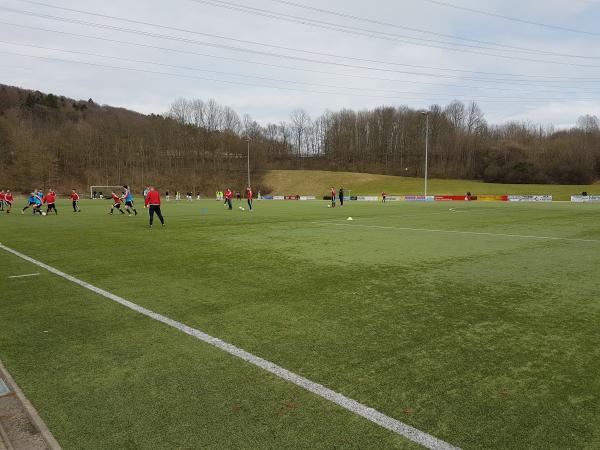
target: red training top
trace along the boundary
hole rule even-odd
[[[13,197],[12,193],[6,193],[5,195],[5,199],[7,202],[11,202],[13,201]]]
[[[334,197],[336,196],[336,192],[333,188],[331,191],[331,196]]]
[[[231,199],[233,196],[233,192],[228,190],[228,191],[225,192],[225,198],[227,199]]]
[[[51,204],[55,203],[56,194],[53,192],[49,192],[44,196],[43,201],[45,203]]]
[[[119,196],[115,194],[111,194],[112,196],[112,198],[115,204],[120,203],[122,202],[120,201],[122,201],[120,197],[117,197]]]
[[[76,193],[71,193],[71,194],[70,198],[74,201],[76,201],[80,200],[80,198],[78,194]]]
[[[5,200],[6,197],[4,192],[0,192],[0,201]]]
[[[160,195],[158,191],[149,191],[146,197],[145,202],[146,206],[151,205],[160,205],[161,201],[160,200]]]
[[[251,199],[250,200],[253,198],[253,194],[251,190],[247,190],[247,199]]]

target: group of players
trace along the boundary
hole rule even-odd
[[[33,215],[38,214],[45,216],[53,212],[58,216],[58,210],[56,206],[57,193],[51,188],[46,194],[40,189],[36,189],[29,194],[25,207],[21,210],[21,214],[25,214],[28,209],[31,209]],[[111,193],[113,203],[108,213],[112,215],[115,209],[123,215],[126,213],[130,216],[134,215],[137,216],[138,212],[134,205],[134,197],[129,186],[124,184],[123,191],[120,195],[113,191]],[[145,207],[149,209],[149,224],[152,228],[154,216],[156,215],[164,228],[165,222],[161,212],[160,205],[161,201],[159,192],[152,187],[146,187],[143,192],[145,203]],[[3,189],[0,193],[0,211],[5,211],[10,214],[13,202],[13,195],[10,190],[5,191]],[[69,196],[72,202],[73,213],[77,213],[81,212],[79,205],[80,196],[74,188]],[[232,190],[228,188],[223,194],[224,204],[227,205],[229,210],[233,209],[232,201],[234,194]],[[253,193],[251,187],[247,186],[245,194],[249,210],[253,211]],[[42,210],[46,204],[46,211]],[[121,208],[124,204],[124,210]]]
[[[229,211],[233,208],[232,202],[234,194],[230,188],[228,188],[219,196],[217,193],[217,200],[224,200],[224,205],[228,206]],[[250,186],[246,188],[245,194],[249,211],[253,211],[253,195],[254,195]],[[237,191],[236,195],[237,201],[241,200],[241,194]],[[240,209],[244,209],[241,206]]]
[[[13,199],[13,195],[10,190],[5,191],[1,189],[0,194],[0,211],[5,211],[8,215],[10,212],[12,207]]]
[[[128,185],[123,185],[124,190],[119,197],[113,190],[111,193],[113,204],[109,212],[111,216],[115,209],[124,215],[126,211],[130,217],[133,215],[137,216],[138,214],[137,210],[134,205],[134,198],[130,188]],[[160,194],[152,185],[144,189],[143,195],[145,202],[145,208],[149,208],[149,225],[152,229],[155,214],[156,215],[164,228],[165,222],[160,207],[161,203]],[[123,203],[126,210],[124,211],[120,208]]]
[[[113,205],[108,213],[112,215],[115,209],[122,214],[126,213],[120,208],[123,203],[126,211],[130,217],[133,215],[137,216],[138,213],[134,206],[134,198],[129,186],[125,185],[123,187],[124,190],[119,197],[113,190],[111,193]],[[147,187],[144,192],[144,197],[146,197],[149,190]]]
[[[36,189],[28,195],[26,206],[21,210],[21,214],[25,214],[25,211],[31,208],[33,214],[48,215],[51,211],[58,215],[58,211],[56,207],[56,193],[52,188],[46,194],[40,189]],[[12,192],[9,190],[0,190],[0,211],[5,211],[8,215],[11,211],[14,198]],[[75,190],[72,190],[70,197],[72,201],[73,212],[80,212],[79,205],[79,196]],[[46,205],[46,211],[43,210],[44,205]]]

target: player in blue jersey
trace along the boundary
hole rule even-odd
[[[42,197],[39,196],[37,192],[33,191],[35,192],[31,192],[29,196],[27,201],[27,205],[21,210],[21,214],[24,214],[27,209],[31,207],[33,211],[33,214],[40,213],[41,215],[41,208],[43,203],[42,201]]]
[[[129,186],[125,185],[122,187],[126,190],[125,191],[123,196],[125,204],[125,208],[129,216],[131,216],[132,211],[137,217],[137,211],[134,206],[134,201],[133,196],[129,187]]]

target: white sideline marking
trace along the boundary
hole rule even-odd
[[[30,274],[25,274],[21,275],[9,276],[8,278],[12,279],[17,278],[29,277],[41,275],[38,273],[32,273]]]
[[[439,233],[461,234],[485,236],[502,237],[525,238],[543,240],[549,240],[568,241],[594,243],[600,243],[600,239],[590,239],[572,238],[560,237],[514,234],[496,233],[486,232],[464,231],[452,230],[432,229],[420,228],[398,227],[387,226],[369,225],[354,224],[327,222],[312,222],[312,224],[324,224],[342,226],[385,229],[394,230]]]
[[[242,349],[196,329],[145,308],[102,289],[78,279],[59,270],[10,248],[0,244],[0,248],[50,272],[124,306],[134,311],[170,326],[258,367],[280,378],[290,382],[378,425],[402,436],[429,449],[442,450],[460,450],[460,449],[433,436],[408,425],[319,384],[292,372],[269,361],[254,355]]]

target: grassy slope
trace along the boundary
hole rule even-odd
[[[471,204],[456,206],[463,212],[455,213],[442,204],[350,204],[344,209],[328,210],[322,202],[258,202],[256,213],[227,212],[216,202],[165,204],[168,229],[146,230],[144,217],[106,216],[107,202],[83,202],[84,213],[57,217],[1,216],[0,241],[146,307],[222,338],[464,448],[592,448],[600,446],[600,355],[598,282],[599,243],[478,235],[459,235],[398,230],[393,227],[446,229],[509,234],[560,236],[600,240],[599,205],[546,205]],[[44,272],[37,280],[1,278],[0,354],[66,448],[224,448],[336,448],[408,448],[407,442],[190,338],[137,315]],[[22,261],[0,252],[0,274],[37,272]],[[357,220],[349,224],[344,220],[349,214]]]
[[[274,170],[266,173],[263,182],[274,189],[274,192],[283,195],[309,194],[314,195],[325,195],[332,184],[336,189],[343,185],[346,189],[351,189],[353,194],[361,195],[378,194],[384,191],[390,194],[407,195],[423,193],[423,179],[359,173],[319,171],[289,170]],[[479,181],[459,180],[442,180],[434,179],[429,181],[429,193],[444,195],[462,195],[469,191],[475,194],[516,194],[553,194],[556,200],[569,200],[571,195],[587,191],[591,194],[600,194],[600,184],[587,186],[579,185],[566,186],[562,185],[519,185],[484,183]]]

